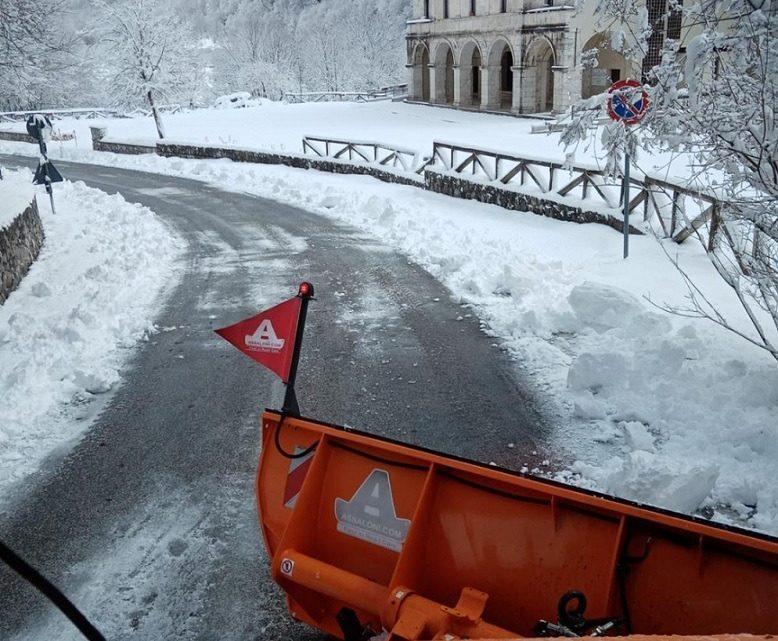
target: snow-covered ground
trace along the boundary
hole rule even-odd
[[[559,457],[549,465],[561,479],[690,513],[703,509],[718,520],[740,522],[774,533],[778,532],[778,370],[768,355],[710,323],[665,315],[646,300],[681,305],[686,290],[682,279],[653,237],[633,237],[630,260],[621,260],[621,235],[599,225],[575,225],[353,176],[338,176],[277,167],[233,164],[229,162],[118,156],[54,144],[51,152],[58,157],[187,177],[293,204],[360,227],[401,251],[447,285],[455,298],[474,305],[488,332],[498,338],[531,377],[558,425],[552,444]],[[377,139],[413,147],[426,147],[434,137],[550,157],[562,157],[553,137],[527,135],[529,121],[386,103],[375,105],[258,106],[258,129],[226,134],[233,117],[244,122],[249,110],[217,112],[227,137],[221,141],[191,120],[189,130],[182,123],[193,114],[166,119],[172,136],[252,146],[295,149],[302,133]],[[680,246],[668,240],[664,246],[704,288],[707,295],[734,318],[745,320],[735,298],[713,270],[700,246],[692,241]],[[32,145],[3,143],[0,150],[35,154]],[[118,137],[139,138],[141,133],[127,121],[125,131],[110,129]],[[312,120],[300,114],[317,114],[319,129],[310,131]],[[423,123],[413,127],[415,109],[424,111]]]
[[[81,434],[88,426],[97,404],[93,403],[118,383],[121,369],[133,346],[154,331],[153,321],[164,287],[174,282],[176,259],[182,248],[178,239],[147,209],[77,183],[66,182],[55,186],[56,216],[51,212],[48,196],[41,190],[37,197],[46,236],[44,248],[19,287],[0,309],[0,495],[5,493],[10,485],[32,472],[46,455]],[[6,185],[17,184],[19,193],[32,195],[30,172],[6,172]],[[2,198],[0,207],[5,208],[6,200]]]
[[[163,116],[168,140],[254,148],[281,152],[302,153],[302,139],[305,135],[357,141],[373,141],[414,150],[423,156],[431,154],[433,140],[497,150],[526,157],[563,161],[566,152],[559,144],[559,134],[530,134],[532,127],[543,124],[542,120],[476,113],[397,102],[349,103],[313,103],[291,104],[263,101],[260,106],[237,109],[205,109]],[[108,138],[153,143],[157,138],[153,120],[149,117],[84,120],[69,118],[55,121],[55,131],[77,134],[72,141],[51,143],[50,147],[91,149],[90,126],[106,127]],[[689,172],[668,154],[634,159],[642,171],[663,177],[686,176]],[[576,161],[600,163],[601,149],[598,141],[591,149],[578,149],[575,154]],[[24,130],[24,123],[0,125],[0,129]]]

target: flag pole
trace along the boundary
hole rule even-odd
[[[304,282],[299,285],[298,296],[301,300],[295,339],[293,356],[288,380],[286,383],[286,388],[282,411],[283,414],[297,417],[301,416],[295,392],[295,385],[306,320],[308,305],[313,298],[314,294],[314,288],[312,284],[308,282]]]

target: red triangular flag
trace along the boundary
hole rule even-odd
[[[215,330],[219,335],[245,354],[278,375],[284,383],[288,383],[294,353],[296,336],[302,298],[295,297],[252,317],[225,328]]]

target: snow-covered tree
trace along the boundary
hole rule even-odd
[[[60,0],[0,0],[0,88],[0,104],[8,108],[23,108],[46,99],[46,87],[54,81],[56,72],[66,68],[72,63],[69,53],[72,39],[58,30],[57,25],[64,8],[64,2]]]
[[[95,5],[102,12],[106,27],[100,42],[105,50],[104,58],[111,75],[111,87],[118,102],[132,103],[140,97],[147,102],[151,110],[159,137],[164,139],[164,130],[159,109],[159,100],[189,99],[191,85],[197,82],[197,51],[194,45],[195,38],[182,16],[174,13],[163,3],[152,0],[121,0],[109,3],[104,0],[96,0]]]
[[[769,0],[698,0],[684,4],[677,0],[669,0],[666,11],[650,23],[644,0],[596,0],[596,15],[603,31],[612,33],[611,46],[635,61],[647,55],[650,35],[674,19],[682,25],[677,39],[663,38],[660,63],[645,71],[645,82],[653,103],[652,114],[631,135],[631,142],[647,150],[672,150],[691,159],[694,187],[716,195],[722,206],[711,225],[719,227],[709,256],[714,267],[732,289],[751,323],[747,332],[735,320],[726,316],[679,265],[689,288],[688,306],[669,310],[680,314],[710,319],[764,349],[778,360],[778,129],[776,106],[778,98],[778,8]],[[588,137],[596,128],[606,96],[600,95],[576,105],[562,141],[571,145]],[[604,141],[611,154],[610,168],[616,169],[625,141],[620,125],[605,126]]]
[[[303,54],[308,82],[317,88],[332,91],[373,89],[380,85],[400,82],[404,77],[405,55],[403,45],[406,19],[409,15],[409,4],[401,0],[332,0],[308,8],[301,13],[297,31],[297,38]]]
[[[405,21],[410,10],[406,0],[247,0],[233,0],[218,7],[222,17],[215,18],[221,52],[217,67],[222,86],[229,91],[246,90],[255,95],[278,96],[289,91],[336,91],[372,89],[380,85],[401,82],[404,77],[405,50],[404,45]],[[196,0],[207,4],[210,0]]]
[[[296,50],[294,36],[296,19],[287,6],[278,3],[269,8],[256,1],[248,1],[239,5],[226,20],[220,36],[224,53],[223,62],[219,68],[230,89],[248,91],[253,95],[277,99],[286,91],[294,90],[295,84],[293,73]]]

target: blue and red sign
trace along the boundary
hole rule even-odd
[[[609,94],[607,105],[608,114],[612,120],[629,125],[634,125],[641,121],[647,113],[650,106],[649,96],[639,81],[631,79],[616,81],[609,89]]]

